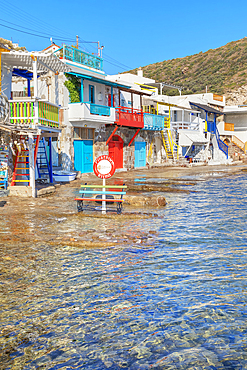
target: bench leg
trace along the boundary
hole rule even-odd
[[[83,212],[83,201],[79,200],[81,201],[77,201],[77,208],[78,212]]]
[[[122,212],[122,202],[118,202],[117,205],[117,214],[121,214]]]

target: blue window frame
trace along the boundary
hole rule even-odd
[[[95,102],[95,87],[93,85],[89,85],[89,102],[94,104]]]

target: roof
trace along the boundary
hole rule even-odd
[[[201,145],[205,144],[209,142],[209,140],[205,138],[203,134],[197,131],[179,130],[178,131],[179,133],[183,133],[193,144],[201,144]]]
[[[179,109],[196,113],[200,113],[199,111],[191,108],[189,106],[176,104],[171,103],[169,102],[169,98],[167,95],[166,97],[168,100],[166,101],[165,102],[164,95],[160,96],[161,95],[157,95],[155,96],[149,96],[151,97],[147,100],[152,100],[157,103],[161,105],[167,106],[170,107],[174,107]]]
[[[0,49],[8,51],[8,50],[12,50],[4,44],[2,43],[0,43]]]
[[[194,105],[196,107],[205,111],[209,113],[221,114],[222,116],[223,112],[220,111],[207,105],[205,105],[203,104],[190,102],[190,105]]]
[[[2,52],[2,62],[9,66],[13,68],[31,70],[33,69],[33,57],[37,57],[38,71],[49,72],[47,71],[52,70],[55,72],[65,72],[70,71],[70,68],[63,63],[62,61],[52,54],[48,54],[40,52],[36,52],[16,51],[12,51],[8,52]]]
[[[148,95],[149,97],[149,94],[144,93],[144,92],[132,89],[131,90],[131,86],[125,85],[115,82],[113,82],[109,80],[99,78],[89,75],[85,75],[78,73],[72,72],[68,72],[69,74],[74,75],[80,78],[92,81],[93,82],[99,83],[114,87],[119,88],[123,91],[127,91],[131,93],[132,92],[136,94],[143,95]]]

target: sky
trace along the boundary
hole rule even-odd
[[[76,45],[76,35],[79,35],[79,49],[92,53],[96,53],[97,41],[104,47],[103,51],[104,69],[107,74],[117,74],[125,71],[161,61],[183,57],[216,48],[247,36],[247,25],[246,21],[247,5],[247,0],[228,0],[222,1],[210,0],[203,2],[199,0],[177,0],[173,1],[163,0],[152,1],[148,0],[103,1],[97,0],[92,1],[62,0],[57,1],[45,0],[38,2],[31,0],[0,0],[0,36],[26,47],[30,51],[41,50],[50,45],[50,37],[58,45],[66,44],[71,45]]]

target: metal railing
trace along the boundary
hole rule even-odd
[[[63,46],[63,47],[54,52],[55,55],[61,59],[65,59],[77,63],[99,70],[103,71],[103,59],[97,56],[78,49],[74,47],[66,45]]]
[[[199,130],[199,128],[200,124],[197,122],[180,121],[172,121],[171,123],[171,127],[174,129],[184,129]]]
[[[110,107],[101,105],[94,104],[90,103],[90,114],[92,114],[104,116],[110,116]]]
[[[157,114],[143,113],[144,119],[144,129],[149,130],[157,130],[159,131],[163,129],[164,127],[164,116],[158,115]]]
[[[117,107],[116,110],[116,117],[115,121],[118,125],[130,127],[134,127],[143,128],[144,126],[143,111],[138,109],[123,107]]]
[[[219,149],[224,152],[228,160],[228,148],[227,144],[224,143],[220,138],[219,132],[217,127],[216,126],[215,124],[215,133]]]
[[[10,111],[10,123],[15,125],[24,127],[25,126],[31,127],[32,125],[36,124],[49,127],[59,128],[59,107],[49,102],[43,101],[39,101],[37,102],[28,100],[30,101],[9,101]],[[35,111],[35,104],[39,105],[38,106],[38,115],[36,118]]]

